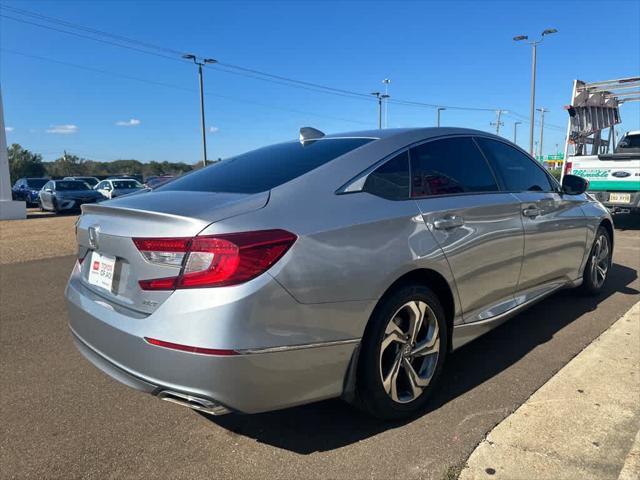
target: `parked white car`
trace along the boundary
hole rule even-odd
[[[100,182],[93,188],[100,192],[105,198],[110,199],[138,191],[144,189],[144,186],[136,180],[132,179],[108,179]]]

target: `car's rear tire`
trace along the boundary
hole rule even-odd
[[[445,314],[438,298],[430,289],[421,285],[406,285],[384,297],[372,315],[363,338],[358,363],[356,383],[356,402],[363,410],[381,419],[392,420],[410,417],[422,411],[436,386],[446,358],[449,334]]]
[[[601,225],[597,230],[596,234],[583,275],[583,282],[581,286],[582,292],[588,295],[597,295],[602,291],[608,277],[612,262],[612,248],[611,237],[608,230]]]

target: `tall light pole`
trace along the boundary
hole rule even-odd
[[[389,97],[389,95],[383,94],[380,93],[382,92],[373,92],[370,94],[374,96],[377,98],[378,108],[378,129],[382,129],[382,104],[383,100]]]
[[[388,98],[390,97],[388,93],[388,87],[391,82],[391,80],[387,78],[385,78],[382,82],[385,86],[385,92],[383,97],[384,101],[385,111],[385,128],[389,127],[388,126]]]
[[[540,107],[542,108],[535,109],[540,112],[541,116],[540,135],[539,146],[539,150],[541,157],[543,154],[543,144],[544,122],[544,116],[545,112],[547,112],[550,110],[543,108],[545,107]]]
[[[446,107],[437,107],[437,127],[440,127],[441,111],[447,110],[446,109]]]
[[[214,59],[208,58],[203,58],[200,62],[194,54],[185,54],[182,58],[189,60],[193,60],[194,64],[198,65],[199,82],[200,92],[201,127],[202,131],[203,155],[203,166],[207,166],[207,156],[206,133],[204,103],[203,78],[202,67],[206,64],[213,64],[218,62]]]
[[[549,28],[542,32],[540,39],[526,42],[532,46],[532,56],[531,79],[530,108],[530,116],[529,149],[530,154],[534,156],[534,139],[533,141],[534,133],[535,109],[535,93],[536,71],[536,65],[537,45],[541,43],[546,35],[557,33],[557,29]],[[519,35],[512,38],[515,41],[529,40],[527,35]]]
[[[523,122],[519,121],[515,121],[514,124],[513,141],[514,144],[517,144],[517,126]]]

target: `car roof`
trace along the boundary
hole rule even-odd
[[[419,128],[403,128],[381,129],[356,131],[332,134],[328,134],[320,139],[343,138],[360,138],[387,139],[395,137],[410,136],[418,136],[426,139],[437,136],[462,134],[473,135],[481,134],[486,135],[489,133],[482,131],[473,129],[454,127],[423,127]]]

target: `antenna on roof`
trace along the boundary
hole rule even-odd
[[[325,133],[317,129],[310,127],[301,127],[299,133],[299,137],[300,143],[304,145],[305,143],[313,141],[321,138],[325,136]]]

